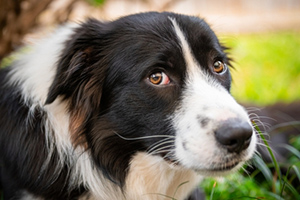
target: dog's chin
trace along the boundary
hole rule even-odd
[[[191,170],[196,172],[197,174],[208,177],[216,177],[225,176],[229,174],[233,173],[237,171],[242,167],[245,162],[243,161],[237,160],[233,160],[229,162],[217,163],[216,163],[212,165],[202,166],[204,165],[199,166],[195,165],[196,166],[187,166],[179,161],[178,160],[174,160],[166,157],[164,157],[164,159],[172,168],[185,169]]]
[[[230,163],[225,163],[208,167],[206,168],[194,168],[193,170],[199,174],[208,177],[216,177],[225,176],[232,173],[237,171],[241,168],[244,163],[245,162],[232,162]]]

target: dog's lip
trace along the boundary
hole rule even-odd
[[[232,170],[240,164],[242,162],[236,161],[235,162],[231,162],[223,163],[214,164],[210,167],[200,168],[194,168],[193,170],[200,173],[210,173],[214,174],[217,173],[228,172]]]
[[[227,162],[215,163],[210,166],[212,167],[202,168],[203,169],[195,168],[192,170],[197,171],[217,172],[224,172],[229,171],[233,169],[237,166],[243,161],[239,160],[235,160],[233,161],[231,160]],[[175,160],[167,156],[163,156],[164,160],[170,164],[177,166],[179,166],[181,165],[179,161],[178,163],[178,160]]]
[[[211,167],[199,169],[200,168],[194,168],[193,170],[197,172],[204,172],[204,171],[213,173],[220,172],[227,172],[233,169],[241,163],[238,161],[235,162],[222,163],[215,165],[214,165]],[[174,166],[183,166],[180,163],[180,162],[172,160],[173,159],[165,159],[167,158],[163,159],[170,164],[172,164]]]
[[[219,172],[232,170],[234,168],[241,163],[237,161],[234,162],[231,162],[219,164],[220,165],[215,165],[211,168],[207,169],[207,171],[218,172],[219,170]]]

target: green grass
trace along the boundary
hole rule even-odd
[[[274,199],[273,193],[269,192],[268,190],[261,186],[259,187],[253,178],[249,178],[244,176],[240,174],[234,174],[222,179],[217,180],[213,179],[206,179],[202,184],[201,182],[201,187],[204,188],[206,195],[206,199],[215,200],[221,200],[240,199],[244,200],[245,199]]]
[[[230,53],[234,60],[234,65],[235,69],[232,72],[233,78],[232,93],[239,101],[255,103],[263,105],[270,104],[278,101],[289,102],[300,99],[300,32],[280,32],[278,33],[264,33],[233,36],[221,36],[221,41],[231,48]]]

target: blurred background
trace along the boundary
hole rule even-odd
[[[29,44],[44,36],[50,31],[62,24],[71,21],[79,23],[90,17],[102,20],[113,20],[122,16],[139,12],[152,11],[169,11],[198,16],[205,19],[217,34],[221,42],[230,48],[229,53],[234,60],[232,72],[233,77],[232,94],[240,102],[247,107],[253,122],[255,122],[263,132],[268,132],[272,137],[267,138],[276,154],[277,161],[270,159],[267,148],[259,149],[263,159],[256,157],[253,161],[251,169],[247,169],[247,173],[243,175],[234,175],[225,181],[210,179],[202,183],[207,199],[300,199],[300,83],[300,0],[0,0],[0,56],[1,68],[9,65],[18,55],[10,53],[21,48],[25,44]],[[278,144],[290,145],[279,149]],[[278,162],[281,171],[276,170],[276,162]],[[259,147],[265,146],[261,140]]]

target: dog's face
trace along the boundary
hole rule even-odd
[[[97,21],[91,20],[75,30],[73,37],[68,43],[59,63],[58,73],[50,89],[47,103],[51,103],[60,95],[68,102],[71,116],[71,125],[70,129],[74,138],[74,145],[82,145],[89,149],[98,167],[112,180],[123,185],[130,161],[134,154],[141,151],[164,158],[165,162],[178,166],[191,169],[207,175],[220,175],[238,167],[253,154],[255,146],[255,137],[247,115],[243,108],[234,101],[229,92],[231,80],[228,58],[214,33],[204,21],[198,18],[168,13],[146,13],[127,17],[108,23],[101,23]]]

